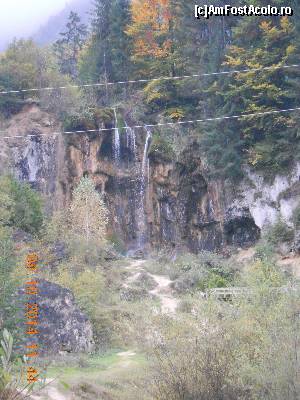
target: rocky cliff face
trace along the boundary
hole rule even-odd
[[[29,105],[9,122],[7,129],[7,136],[15,136],[36,135],[28,138],[14,138],[7,140],[1,154],[1,169],[8,168],[20,179],[29,182],[44,194],[48,211],[67,206],[71,198],[71,192],[82,176],[87,175],[93,178],[97,188],[104,196],[111,213],[110,233],[119,235],[129,248],[167,245],[183,247],[195,252],[203,250],[218,250],[227,245],[246,246],[253,244],[259,237],[261,231],[267,224],[275,221],[279,216],[289,222],[293,211],[299,201],[300,193],[299,184],[300,164],[291,172],[290,176],[276,177],[273,183],[267,183],[258,175],[248,171],[248,178],[238,187],[234,188],[223,182],[213,181],[207,177],[200,150],[195,142],[183,151],[177,162],[157,157],[148,157],[151,138],[151,132],[144,129],[134,131],[129,128],[121,131],[115,130],[89,134],[52,135],[61,130],[59,124],[48,114],[43,112],[35,105]]]

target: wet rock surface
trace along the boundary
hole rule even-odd
[[[79,134],[64,136],[50,134],[62,130],[53,116],[43,111],[35,104],[29,104],[8,122],[7,136],[36,134],[38,136],[24,140],[10,140],[0,152],[0,169],[13,171],[17,178],[28,182],[43,194],[47,210],[51,211],[67,207],[71,199],[73,190],[84,175],[92,178],[98,191],[102,193],[110,211],[109,235],[124,244],[125,251],[130,249],[142,258],[145,250],[149,251],[151,246],[156,248],[169,247],[186,249],[195,253],[203,250],[220,251],[229,246],[247,247],[255,243],[264,227],[281,217],[286,221],[291,219],[293,211],[300,200],[298,186],[300,171],[300,164],[295,167],[290,176],[276,177],[273,183],[265,182],[261,176],[249,171],[247,179],[232,188],[225,182],[212,179],[208,174],[199,145],[195,142],[190,143],[178,156],[171,159],[159,155],[151,156],[151,133],[148,128],[138,133],[129,128],[122,133],[106,130],[89,135]],[[134,121],[129,120],[128,125],[134,125]],[[106,128],[114,126],[113,120]]]

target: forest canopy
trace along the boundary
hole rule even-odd
[[[243,166],[248,165],[269,175],[287,170],[299,157],[299,112],[272,113],[275,111],[299,108],[299,68],[285,68],[299,63],[299,46],[300,40],[299,11],[295,1],[272,0],[271,6],[292,6],[296,15],[292,17],[251,17],[228,17],[197,20],[194,16],[194,5],[182,0],[111,0],[96,0],[91,9],[89,26],[85,25],[77,13],[72,11],[60,37],[55,43],[40,49],[32,40],[15,40],[0,57],[0,87],[2,91],[103,82],[104,86],[84,88],[68,94],[69,102],[63,101],[63,94],[58,91],[43,99],[44,106],[57,114],[67,128],[75,126],[89,126],[90,119],[95,119],[93,109],[119,106],[121,112],[136,114],[136,123],[174,123],[186,120],[211,119],[249,114],[251,116],[181,126],[182,132],[194,138],[200,143],[211,174],[216,177],[228,177],[235,180],[243,177]],[[0,96],[0,112],[6,117],[19,111],[27,97],[43,98],[42,91]],[[154,133],[172,147],[173,143],[171,128],[162,127]],[[157,79],[142,84],[110,85],[104,83],[160,77],[171,79]],[[216,71],[237,71],[245,72],[222,75],[213,75]],[[195,78],[173,79],[171,78],[198,74]],[[265,6],[266,1],[257,1],[257,5]],[[242,1],[236,0],[233,5],[241,5]]]

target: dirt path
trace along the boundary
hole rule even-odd
[[[47,386],[41,391],[39,395],[34,395],[30,396],[30,400],[71,400],[71,395],[67,395],[60,392],[55,386],[56,382],[50,379],[46,381]]]
[[[160,301],[161,305],[161,312],[165,314],[174,314],[178,305],[178,301],[174,296],[172,292],[171,285],[172,281],[166,276],[158,275],[147,272],[143,265],[147,260],[132,260],[131,264],[126,268],[130,273],[130,274],[124,283],[124,287],[129,288],[138,279],[140,275],[145,273],[155,281],[157,285],[153,290],[149,290],[150,294],[157,297]],[[72,400],[72,394],[66,394],[61,392],[56,381],[46,380],[47,385],[38,395],[32,395],[29,400]],[[132,365],[133,359],[136,353],[132,351],[118,353],[119,359],[115,365],[108,368],[107,372],[110,373],[114,368],[127,369]]]
[[[134,283],[139,277],[141,273],[145,273],[153,279],[157,284],[156,288],[148,292],[159,298],[161,303],[161,312],[167,314],[174,314],[178,305],[178,300],[174,296],[172,292],[171,285],[172,281],[167,276],[159,275],[152,274],[147,272],[143,267],[143,265],[147,260],[133,260],[131,264],[126,268],[132,272],[132,275],[128,277],[124,285],[126,287],[130,287],[130,284]]]
[[[156,296],[160,299],[161,303],[161,309],[162,313],[175,313],[178,305],[178,300],[173,296],[172,291],[170,285],[172,282],[168,277],[164,276],[149,274],[156,282],[157,286],[154,290],[150,291],[151,294]]]

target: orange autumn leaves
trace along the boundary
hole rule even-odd
[[[170,0],[133,0],[131,6],[132,23],[128,27],[126,33],[133,38],[134,54],[134,58],[140,58],[148,56],[156,58],[164,58],[169,56],[171,50],[172,42],[168,36],[170,31],[171,23],[171,13]]]

